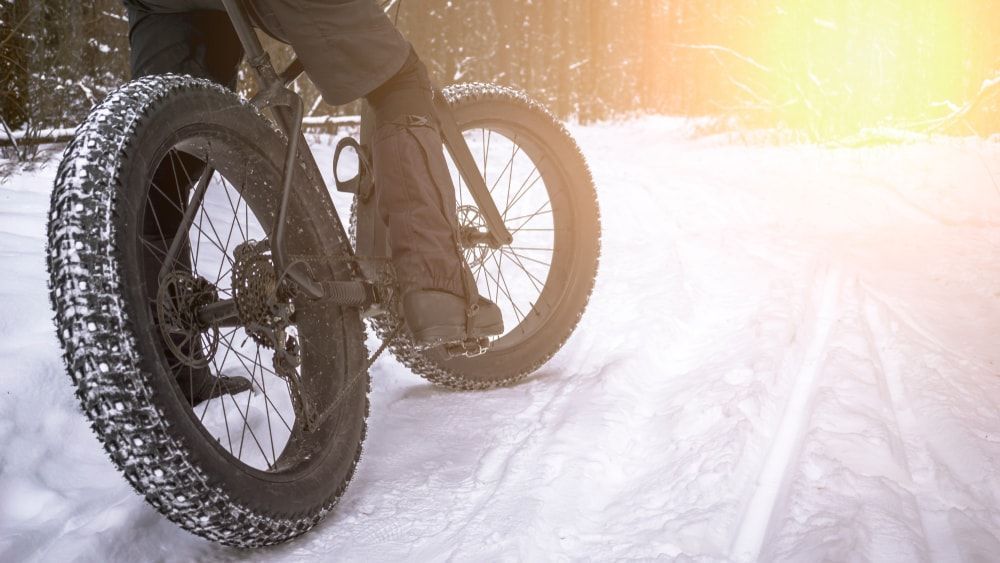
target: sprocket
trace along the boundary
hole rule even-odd
[[[233,266],[232,277],[233,296],[240,319],[250,337],[260,345],[272,349],[277,349],[285,344],[284,339],[279,342],[272,336],[283,332],[290,323],[290,315],[295,311],[290,301],[294,295],[294,288],[287,280],[279,279],[272,260],[268,241],[249,240],[237,246],[233,253],[235,261]]]

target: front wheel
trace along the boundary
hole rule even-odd
[[[142,78],[121,88],[93,110],[66,151],[53,190],[49,230],[49,265],[52,302],[66,363],[86,415],[116,465],[140,494],[170,519],[194,533],[232,546],[253,547],[285,541],[313,527],[336,503],[355,469],[366,427],[368,380],[352,376],[364,370],[363,326],[357,311],[306,299],[281,286],[265,242],[277,212],[286,142],[260,114],[234,94],[204,80],[169,75]],[[285,248],[295,256],[347,257],[348,249],[327,194],[302,165],[287,213],[292,225]],[[196,381],[219,385],[222,377],[243,378],[253,387],[237,394],[198,393]],[[210,322],[198,313],[224,299],[236,301],[238,316]],[[349,279],[345,260],[330,260],[326,277]],[[194,195],[206,166],[215,171],[201,201]],[[340,405],[334,415],[321,419],[309,418],[327,405]],[[190,211],[195,218],[186,231],[180,218]],[[166,258],[171,248],[180,249],[173,261]]]
[[[479,209],[450,158],[449,167],[457,190],[456,201],[465,258],[475,276],[480,293],[497,303],[503,312],[505,333],[492,340],[489,351],[480,356],[451,358],[440,348],[421,351],[404,331],[389,347],[396,357],[416,373],[433,382],[457,389],[483,389],[512,384],[537,370],[561,348],[581,318],[594,285],[600,253],[600,219],[594,184],[585,160],[572,137],[550,113],[519,91],[488,84],[459,84],[443,91],[514,242],[496,249],[476,241],[485,224]],[[384,339],[403,321],[397,317],[375,319],[376,329]]]

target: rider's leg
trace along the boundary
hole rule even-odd
[[[168,73],[183,73],[209,79],[233,87],[242,50],[225,14],[218,12],[195,12],[166,14],[150,13],[129,4],[132,77]],[[185,154],[178,153],[167,158],[154,173],[152,183],[156,186],[150,195],[146,212],[156,216],[145,221],[142,235],[145,241],[144,272],[149,293],[155,295],[158,288],[158,276],[162,261],[173,240],[181,220],[182,202],[186,201],[193,183],[200,175],[203,165],[200,160]],[[212,397],[250,390],[250,380],[240,377],[213,377],[208,369],[180,365],[174,370],[181,390],[193,406]],[[178,257],[177,269],[191,271],[190,248],[185,248]],[[180,363],[167,352],[171,364]]]
[[[495,304],[479,296],[474,279],[462,256],[456,212],[455,189],[445,160],[434,110],[432,86],[424,66],[412,50],[402,69],[366,97],[375,111],[374,165],[380,215],[389,228],[390,245],[403,296],[404,314],[415,339],[426,344],[459,340],[466,336],[482,336],[502,333],[502,316]]]
[[[404,313],[416,339],[425,342],[461,340],[465,335],[482,336],[502,333],[502,318],[496,305],[478,296],[477,287],[459,248],[454,189],[445,160],[433,106],[431,85],[425,69],[408,44],[374,0],[253,0],[254,18],[275,36],[290,43],[326,102],[339,105],[365,95],[376,113],[374,160],[379,212],[389,228],[390,247],[396,272],[404,295]]]
[[[168,13],[148,10],[146,2],[138,3],[132,0],[125,0],[129,19],[130,63],[133,79],[148,75],[171,73],[185,74],[208,79],[231,88],[235,88],[238,68],[243,55],[242,47],[226,13],[215,10],[180,11]]]
[[[389,227],[390,243],[395,267],[403,290],[436,288],[464,296],[463,264],[457,257],[458,247],[454,189],[442,151],[442,146],[434,116],[431,87],[425,71],[416,56],[411,54],[403,68],[392,78],[367,96],[374,110],[376,126],[373,147],[379,211],[383,220]]]

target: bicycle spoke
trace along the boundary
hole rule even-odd
[[[254,363],[253,359],[249,357],[234,349],[233,352],[236,358],[241,358],[248,362]],[[277,373],[262,365],[259,366],[262,372],[275,377],[280,377]]]
[[[147,240],[144,236],[140,235],[140,242],[144,243],[146,247],[158,253],[165,259],[169,248],[169,240],[165,236],[163,229],[159,220],[159,216],[151,201],[147,199],[146,209],[150,212],[149,214],[152,218],[160,238],[160,242],[164,245],[162,249]],[[186,264],[181,265],[190,271],[190,267]]]
[[[208,240],[211,242],[218,248],[223,255],[224,258],[230,259],[227,253],[227,249],[222,247],[222,239],[217,230],[211,217],[207,214],[203,213],[203,217],[208,220],[209,226],[212,230],[216,240]],[[205,232],[199,225],[199,233],[204,233],[207,239],[209,233]]]
[[[490,146],[492,138],[492,130],[486,130],[485,128],[480,130],[486,132],[487,137],[485,141],[484,156],[483,162],[484,180],[485,182],[487,175],[488,171],[487,166],[490,149]]]
[[[228,423],[228,416],[225,410],[225,398],[228,397],[233,404],[243,421],[243,427],[241,430],[241,438],[239,450],[236,454],[237,459],[242,459],[243,441],[247,429],[249,429],[252,440],[255,442],[269,469],[273,466],[272,462],[268,461],[266,453],[249,423],[247,416],[249,412],[249,396],[247,406],[247,415],[241,410],[234,396],[226,394],[222,396],[221,404],[224,412],[225,423],[227,431],[227,435],[229,435],[230,453],[233,453],[232,441]]]
[[[229,356],[229,352],[231,348],[227,346],[226,352],[224,353],[221,361],[216,364],[214,356],[211,361],[216,370],[217,376],[210,391],[209,396],[213,394],[219,381],[218,377],[223,376],[222,371],[225,367],[226,361]],[[199,422],[203,421],[209,407],[210,401],[204,401],[204,407],[201,415],[199,418]],[[234,328],[226,335],[220,335],[220,341],[224,338],[235,333],[238,329]],[[191,393],[193,394],[193,389]]]
[[[497,288],[496,296],[491,296],[492,300],[496,303],[499,299],[500,293],[503,292],[504,294],[511,303],[513,303],[513,297],[509,293],[505,291],[500,282],[498,278],[491,275],[489,270],[485,270],[486,275],[493,281]]]
[[[174,187],[177,192],[177,199],[179,204],[177,207],[181,217],[185,217],[185,211],[189,206],[186,196],[182,198],[181,190],[183,186],[187,186],[188,193],[190,193],[191,177],[176,150],[172,149],[169,153],[172,174],[174,178]],[[200,253],[201,237],[204,215],[204,206],[200,206],[199,210],[197,243],[193,250],[194,255],[191,266],[193,274]],[[181,163],[184,169],[185,181],[182,185],[178,177],[176,165],[174,164],[175,160]],[[175,233],[173,238],[181,236],[188,236],[188,233]],[[192,251],[189,247],[189,253]]]
[[[227,201],[232,211],[236,223],[239,227],[240,234],[244,241],[249,239],[249,225],[247,225],[247,230],[244,231],[243,226],[240,222],[239,211],[240,204],[247,205],[245,200],[239,195],[235,206],[233,203],[228,184],[224,177],[220,176],[220,180],[226,195]]]
[[[543,210],[543,208],[551,203],[551,201],[547,200],[533,213],[513,218],[505,218],[505,223],[527,218],[521,225],[524,225],[531,221],[534,218],[541,215],[551,214],[553,210]]]
[[[205,214],[205,218],[207,218],[210,227],[215,235],[217,243],[221,244],[221,238],[213,222],[211,217]],[[190,183],[191,176],[188,172],[184,164],[183,160],[179,159],[182,168]],[[201,203],[201,211],[204,211],[204,196]],[[207,167],[208,159],[206,154],[204,161]],[[220,249],[225,257],[226,254],[225,249]],[[190,202],[186,202],[185,208],[190,204]],[[204,232],[201,228],[199,231]],[[207,233],[205,233],[207,238]]]
[[[230,224],[229,231],[225,245],[225,252],[228,254],[229,249],[235,225],[236,225],[236,220]],[[226,260],[220,260],[216,278],[214,285],[218,285],[221,280],[223,275],[222,273],[223,269],[226,265]]]
[[[196,228],[206,236],[206,240],[214,245],[221,252],[225,254],[224,249],[220,245],[221,241],[217,242],[214,240],[196,224],[192,222],[191,226]],[[165,198],[168,196],[164,193],[154,181],[150,185]],[[176,210],[183,215],[183,211],[174,202],[170,201],[171,206]]]
[[[150,242],[143,236],[139,236],[139,240],[141,244],[152,252],[158,256],[161,260],[166,258],[166,251],[162,248],[155,245]]]
[[[514,256],[531,262],[536,263],[547,268],[551,268],[551,263],[547,262],[528,256],[523,255],[512,251],[505,251],[505,253],[513,257]]]
[[[518,202],[533,188],[542,177],[536,166],[529,174],[525,181],[519,189],[518,194],[506,207],[502,215],[503,215],[506,220],[506,215],[513,207]],[[527,182],[536,172],[539,172],[538,176],[525,188],[524,186]],[[550,202],[547,198],[545,202]]]
[[[508,176],[508,180],[506,198],[505,209],[509,208],[509,204],[511,196],[511,189],[514,172],[514,167],[513,165],[516,152],[519,148],[516,144],[512,144],[512,152],[510,164],[510,171],[507,176]]]
[[[513,298],[509,286],[503,273],[502,262],[504,256],[501,252],[499,260],[494,255],[493,259],[496,264],[498,269],[497,273],[505,289],[505,293],[510,301],[512,306],[514,309],[519,323],[523,321],[525,315],[521,311],[516,302]]]
[[[271,422],[270,414],[269,401],[267,400],[266,379],[262,373],[261,378],[261,391],[265,398],[264,406],[265,408],[265,414],[268,427],[269,438],[271,446],[272,458],[276,460],[277,458],[275,451],[274,439]]]
[[[159,220],[159,216],[151,200],[147,199],[146,209],[150,212],[152,217],[161,241],[166,241],[167,239],[165,235],[162,227]]]
[[[253,369],[250,374],[251,382],[256,380],[255,374],[256,368],[260,363],[260,347],[258,344],[255,354],[256,358],[254,363],[252,366]],[[240,453],[242,454],[243,445],[245,437],[246,430],[249,425],[248,421],[244,419],[245,423],[242,430],[240,442]],[[248,394],[245,410],[249,415],[250,403],[250,399],[253,394]],[[266,453],[265,458],[266,460]]]
[[[224,400],[220,401],[223,412],[223,421],[225,426],[226,432],[227,440],[229,444],[229,450],[231,454],[233,452],[232,435],[228,422],[228,415],[226,412],[225,402],[223,397]],[[214,366],[214,358],[212,361]]]
[[[199,261],[201,246],[201,234],[203,230],[203,222],[205,213],[204,206],[199,209],[198,226],[198,232],[195,244],[193,245],[193,249],[194,257],[193,255],[192,265],[196,265]]]
[[[264,396],[265,402],[270,404],[271,407],[275,412],[286,428],[291,432],[292,430],[291,426],[286,419],[282,416],[281,411],[266,394]],[[246,357],[238,353],[234,350],[232,344],[228,348],[233,351],[233,357],[237,359],[248,374],[253,370],[247,366],[245,359],[249,361]],[[262,373],[265,368],[262,366]],[[263,372],[261,378],[263,382]],[[235,328],[233,332],[237,331]]]
[[[540,295],[545,284],[529,271],[525,265],[521,262],[521,258],[538,262],[527,257],[524,257],[512,252],[508,255],[515,260],[528,277]]]
[[[523,226],[521,227],[510,231],[513,236],[519,232],[547,232],[551,233],[560,232],[568,232],[571,230],[564,228],[558,229],[554,228],[528,228]],[[530,218],[526,223],[522,223],[522,225],[530,224],[531,220]]]
[[[497,179],[494,183],[489,189],[489,193],[492,194],[494,190],[499,183],[502,179],[507,170],[513,163],[514,156],[512,156],[505,166],[501,171]],[[520,147],[516,146],[514,153],[520,152]]]
[[[269,470],[273,465],[272,461],[268,461],[266,453],[262,445],[261,445],[248,421],[247,416],[240,408],[234,397],[231,395],[226,395],[222,398],[228,397],[244,422],[243,430],[248,430],[253,441],[264,458],[265,463],[267,463]],[[242,460],[242,446],[241,444],[240,452],[236,457]],[[224,399],[222,404],[225,404]]]
[[[248,241],[250,236],[249,233],[250,228],[249,213],[249,205],[244,200],[244,218],[247,230],[246,237]],[[267,236],[266,232],[264,236]]]
[[[525,247],[508,246],[507,248],[513,250],[539,251],[554,252],[552,248]]]

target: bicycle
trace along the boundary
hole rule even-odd
[[[127,83],[94,108],[65,150],[54,187],[48,224],[50,293],[64,358],[82,407],[112,460],[139,493],[169,519],[196,534],[231,546],[254,547],[284,542],[314,527],[336,504],[354,473],[366,432],[370,364],[387,346],[406,366],[434,383],[460,389],[485,389],[519,382],[549,360],[571,335],[590,297],[599,260],[600,221],[595,189],[586,162],[571,136],[545,109],[520,92],[492,84],[462,84],[436,91],[435,103],[450,169],[457,186],[462,248],[482,291],[501,304],[508,330],[500,337],[422,349],[413,344],[398,310],[385,226],[374,209],[378,191],[371,174],[372,119],[368,107],[363,110],[360,139],[341,138],[334,155],[334,185],[353,196],[350,234],[345,229],[302,130],[303,102],[290,86],[304,71],[297,59],[279,73],[263,49],[239,0],[224,3],[262,89],[248,101],[217,84],[183,75],[149,76]],[[220,397],[192,406],[181,385],[195,369],[250,378],[253,391]],[[357,175],[342,181],[336,168],[347,150],[357,153]],[[364,319],[368,319],[384,342],[378,351],[367,356]]]

